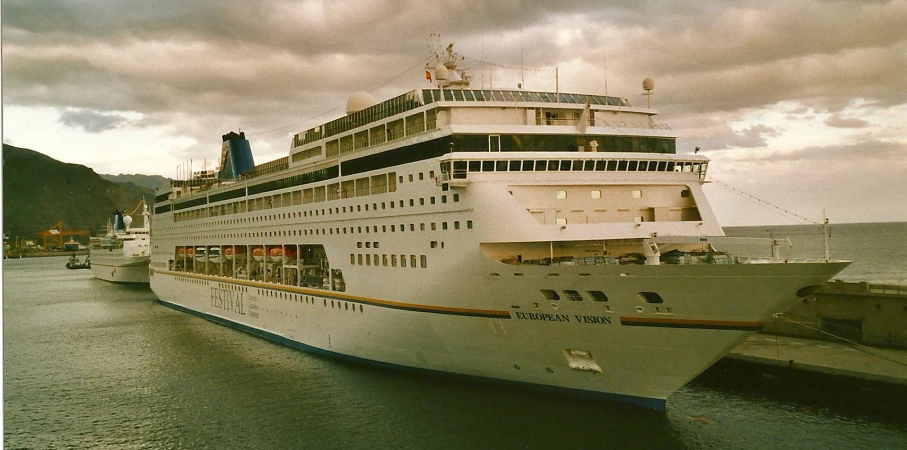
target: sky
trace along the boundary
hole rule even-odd
[[[222,133],[245,130],[258,164],[288,155],[291,135],[342,115],[350,93],[366,91],[379,101],[428,84],[422,71],[429,55],[428,36],[435,32],[444,44],[452,41],[474,76],[473,87],[515,88],[610,95],[625,97],[635,106],[645,105],[641,81],[648,76],[656,81],[650,104],[661,113],[656,118],[678,132],[678,153],[698,151],[711,159],[706,193],[721,225],[803,224],[822,221],[823,210],[832,223],[907,221],[907,0],[881,1],[756,0],[700,1],[566,1],[398,0],[316,1],[178,0],[108,1],[2,0],[2,142],[35,150],[64,162],[82,164],[105,174],[136,173],[174,177],[191,161],[195,171],[219,157]]]

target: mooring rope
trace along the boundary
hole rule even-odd
[[[772,318],[784,321],[791,324],[807,328],[822,334],[847,343],[857,350],[864,352],[871,355],[903,366],[907,366],[907,362],[906,362],[895,356],[874,349],[834,334],[811,326],[801,322],[786,318],[784,313],[775,313]]]

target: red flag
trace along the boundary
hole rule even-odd
[[[427,68],[425,71],[425,78],[429,81],[433,80],[432,79],[430,71]]]

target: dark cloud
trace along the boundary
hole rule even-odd
[[[839,114],[833,114],[826,119],[825,124],[831,127],[840,128],[864,128],[868,126],[869,122],[865,120],[853,117],[846,117]]]
[[[61,111],[59,119],[60,123],[70,127],[78,127],[89,133],[96,133],[116,129],[128,123],[128,119],[116,114],[106,113],[90,110],[68,108]]]

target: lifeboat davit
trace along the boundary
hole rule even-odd
[[[263,247],[259,246],[252,248],[252,256],[254,260],[260,262],[264,261],[265,251]]]

